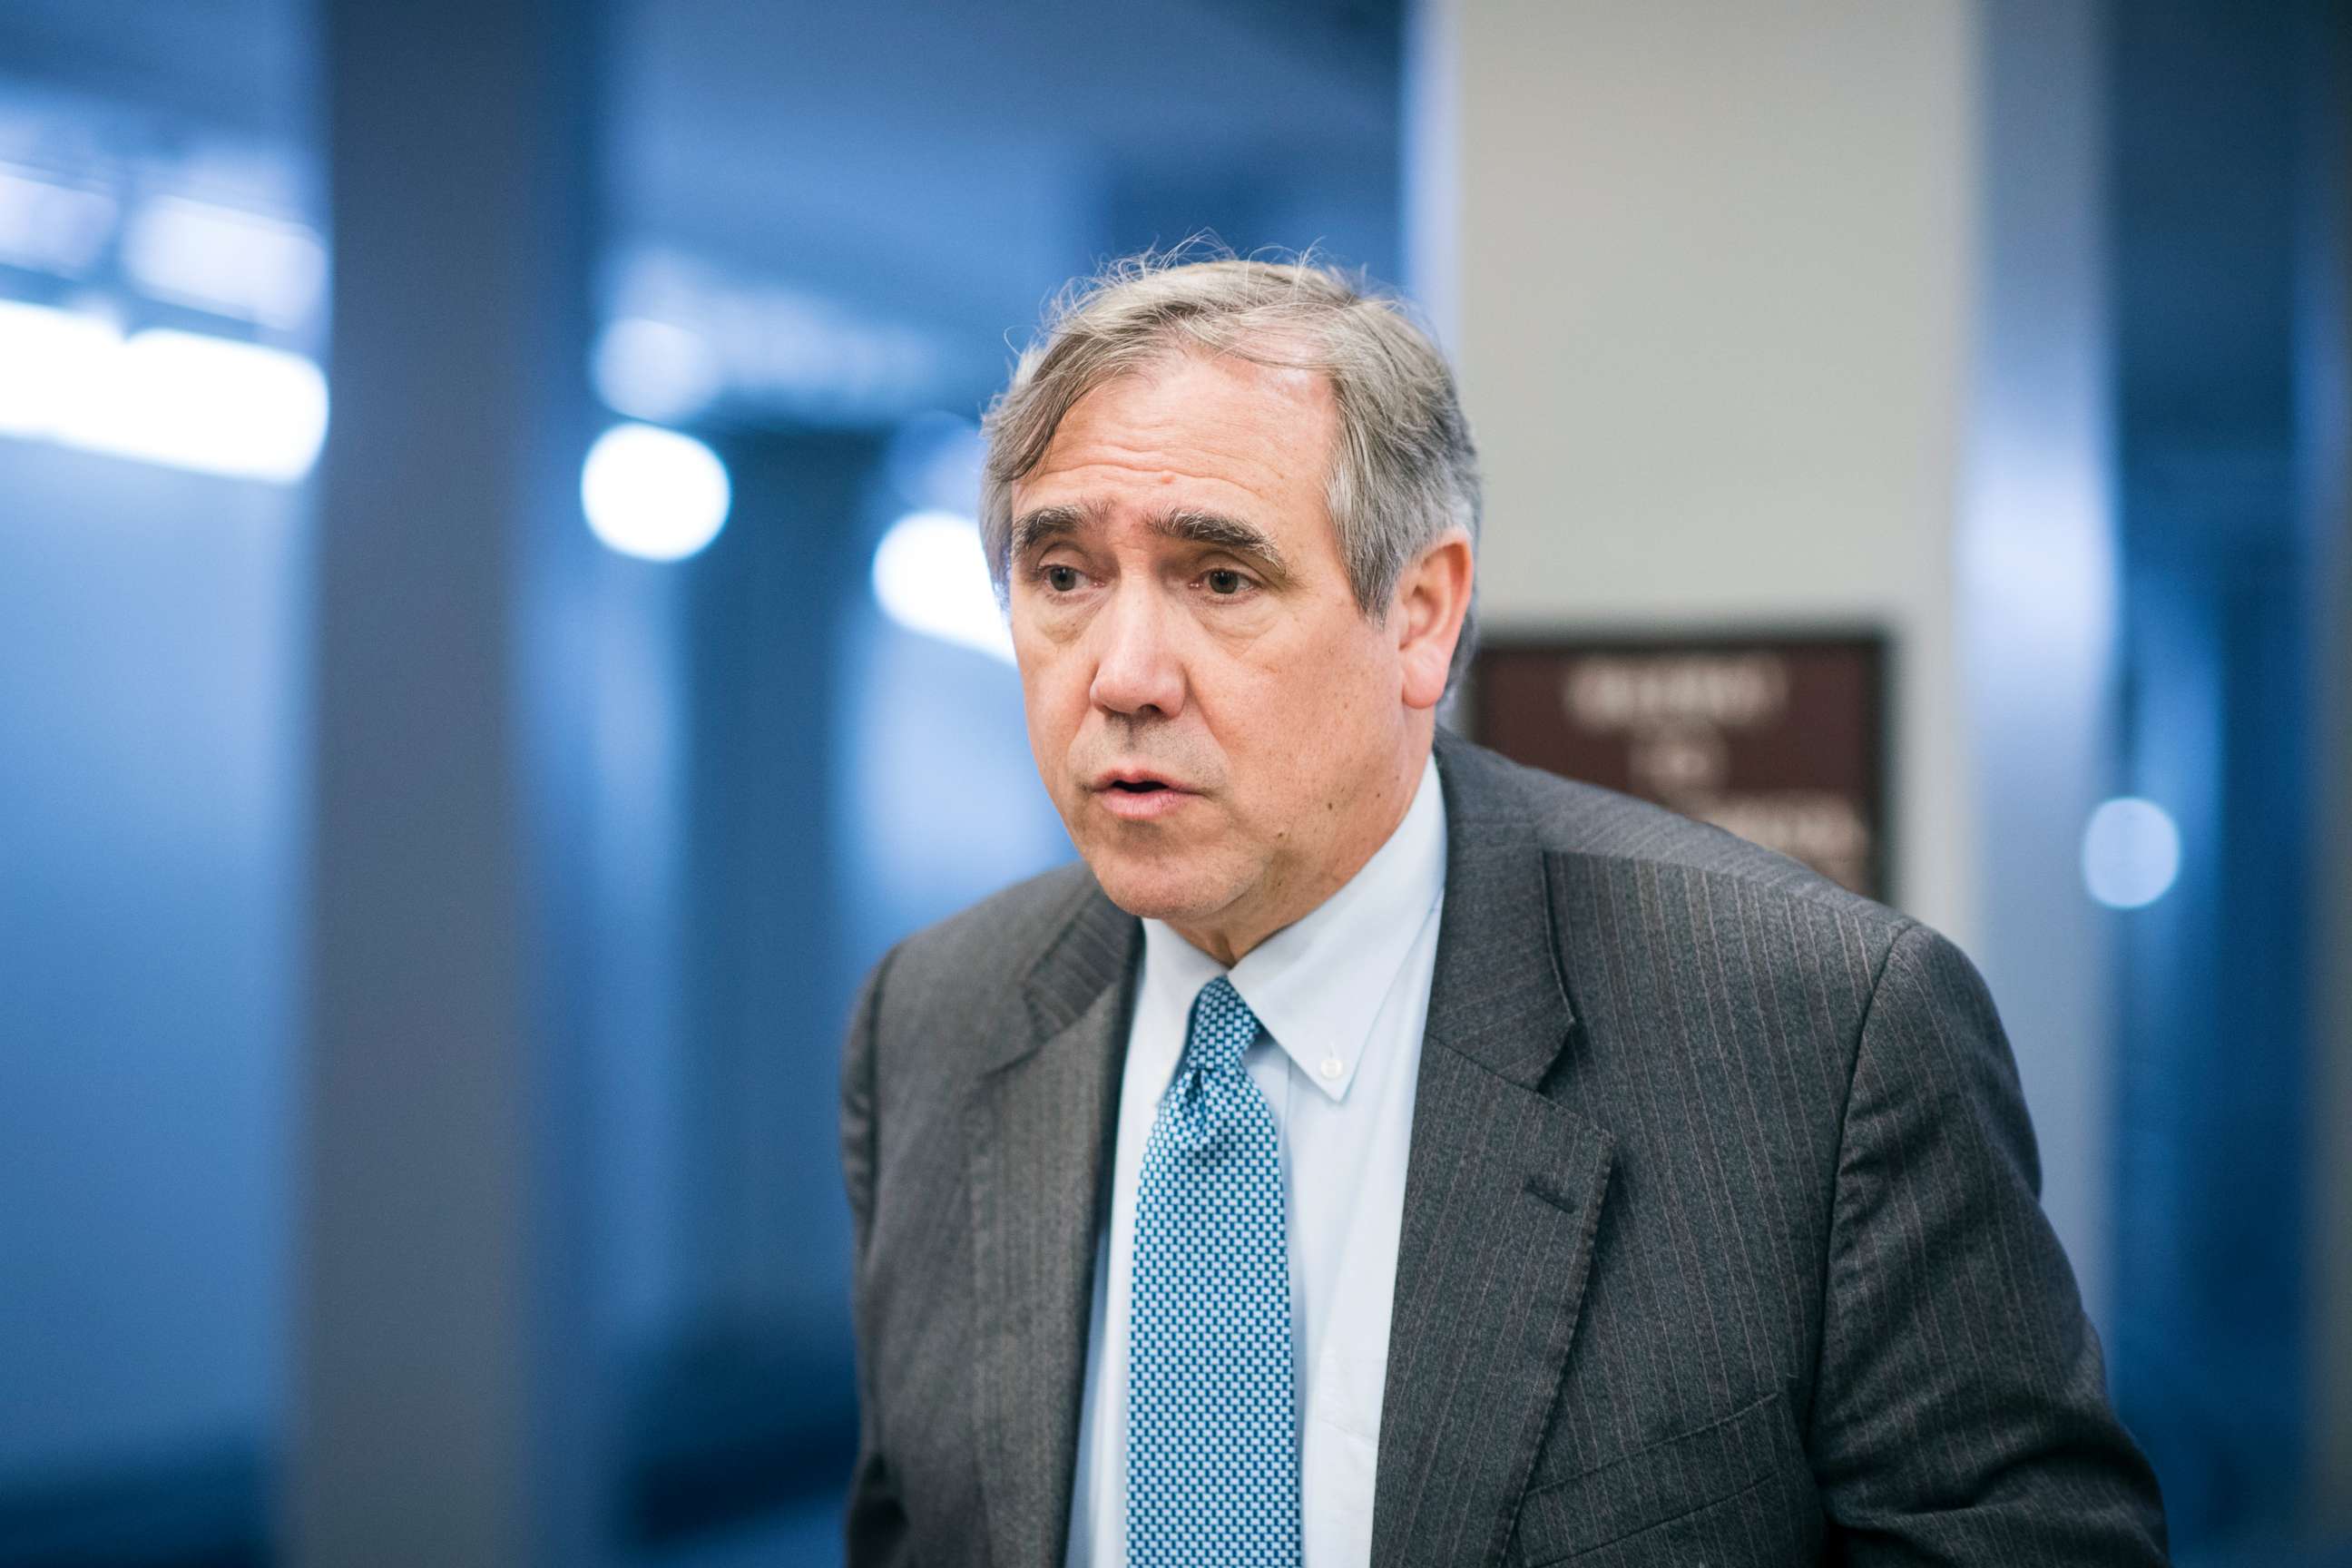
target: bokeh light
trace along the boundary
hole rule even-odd
[[[2173,885],[2180,865],[2180,838],[2173,817],[2157,804],[2140,797],[2122,797],[2104,802],[2091,815],[2084,832],[2082,851],[2083,874],[2087,889],[2096,901],[2115,909],[2136,909],[2153,903]]]
[[[732,502],[731,484],[723,462],[707,445],[688,436],[642,424],[625,424],[610,429],[594,443],[583,468],[582,501],[591,529],[603,542],[621,554],[667,563],[691,556],[708,546],[722,529]]]
[[[872,569],[873,593],[887,615],[909,630],[970,647],[1011,663],[1013,656],[1010,634],[989,578],[975,524],[970,518],[942,510],[921,510],[906,515],[891,527],[877,548]]]

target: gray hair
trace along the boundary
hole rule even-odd
[[[1122,259],[1063,291],[983,420],[988,449],[981,483],[981,539],[1000,603],[1009,595],[1013,486],[1041,463],[1066,412],[1089,391],[1174,353],[1190,351],[1324,374],[1335,395],[1339,427],[1325,494],[1355,599],[1368,617],[1384,615],[1404,567],[1451,528],[1461,528],[1476,543],[1482,503],[1475,452],[1450,367],[1400,300],[1309,258],[1281,263],[1222,255],[1201,260],[1190,246]],[[1469,661],[1475,630],[1467,615],[1449,673],[1449,690]]]

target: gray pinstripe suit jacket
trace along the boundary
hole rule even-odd
[[[1441,732],[1450,862],[1410,1152],[1376,1483],[1375,1563],[2146,1563],[2164,1561],[2155,1480],[2105,1402],[2100,1352],[2037,1198],[2037,1157],[2006,1041],[1977,972],[1941,937],[1767,852],[1627,798],[1533,773]],[[844,1155],[854,1227],[863,1430],[847,1526],[851,1563],[1058,1565],[1066,1535],[1089,1308],[1139,930],[1078,866],[1027,881],[899,945],[869,977],[850,1035],[844,1075]]]

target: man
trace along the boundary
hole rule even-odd
[[[847,1041],[842,1126],[855,1237],[863,1429],[847,1526],[853,1563],[1092,1564],[2160,1563],[2165,1546],[2154,1479],[2105,1404],[2100,1352],[2037,1196],[2037,1160],[2007,1046],[1979,976],[1941,937],[1769,853],[1630,799],[1521,769],[1438,730],[1433,714],[1466,657],[1479,498],[1473,448],[1444,362],[1396,308],[1313,266],[1158,260],[1120,266],[1058,311],[991,414],[982,533],[1011,622],[1036,764],[1085,863],[1025,882],[898,946],[869,978]]]

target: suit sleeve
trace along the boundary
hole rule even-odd
[[[2102,1352],[2060,1245],[2039,1205],[2039,1160],[2010,1047],[1980,976],[1954,945],[1924,927],[1910,926],[1892,944],[1863,1024],[1840,1142],[1821,1358],[1809,1442],[1830,1525],[1832,1560],[1859,1564],[2162,1564],[2166,1536],[2155,1477],[2105,1400]]]
[[[853,1318],[856,1329],[859,1415],[858,1447],[849,1491],[845,1521],[845,1562],[849,1568],[877,1568],[910,1561],[906,1518],[884,1455],[874,1394],[876,1381],[868,1327],[867,1257],[876,1194],[877,1148],[875,1079],[880,990],[895,950],[877,964],[862,986],[845,1042],[842,1079],[841,1134],[843,1167],[853,1226]]]

